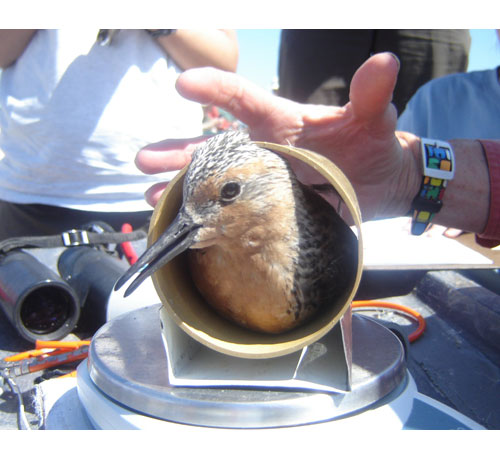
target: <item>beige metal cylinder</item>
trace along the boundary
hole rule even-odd
[[[348,309],[357,290],[361,279],[363,250],[361,232],[361,215],[355,192],[348,180],[338,167],[321,155],[303,149],[262,142],[256,142],[259,146],[266,148],[284,156],[291,156],[304,162],[324,176],[332,185],[340,196],[352,217],[358,233],[358,255],[357,272],[350,289],[329,308],[321,312],[310,321],[290,331],[276,335],[255,332],[232,323],[218,315],[203,299],[191,279],[185,254],[180,255],[157,271],[153,276],[153,283],[163,305],[159,315],[167,314],[183,331],[196,340],[212,349],[228,355],[245,358],[270,358],[289,354],[317,341],[335,326]],[[183,170],[169,184],[156,207],[152,217],[148,240],[149,245],[154,243],[175,217],[182,203],[182,192],[185,170]]]

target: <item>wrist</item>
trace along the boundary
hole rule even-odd
[[[455,156],[455,177],[448,182],[443,198],[441,210],[436,213],[432,221],[441,225],[479,233],[485,228],[489,212],[489,178],[487,165],[481,145],[477,140],[449,140]],[[396,135],[401,147],[401,168],[391,192],[394,197],[392,204],[392,216],[406,215],[410,209],[414,198],[419,193],[424,172],[422,164],[421,139],[409,133],[397,131]]]
[[[480,142],[472,139],[457,139],[449,141],[454,150],[456,166],[454,179],[449,182],[443,201],[443,206],[440,212],[435,215],[434,222],[442,225],[476,233],[481,233],[486,225],[489,213],[489,199],[490,189],[488,165]]]
[[[406,215],[410,212],[413,200],[419,191],[422,179],[422,165],[420,149],[420,138],[412,134],[405,132],[396,132],[396,140],[399,144],[399,164],[391,184],[388,188],[386,202],[388,203],[383,212],[383,217],[396,217]]]

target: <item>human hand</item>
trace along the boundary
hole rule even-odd
[[[177,81],[177,89],[182,96],[203,104],[213,104],[227,110],[248,126],[252,139],[305,148],[324,155],[340,167],[350,180],[356,192],[364,221],[376,217],[402,215],[408,211],[412,200],[419,188],[421,175],[417,160],[419,139],[407,133],[395,133],[397,115],[395,107],[390,104],[399,66],[398,62],[389,52],[371,56],[358,70],[351,81],[350,102],[343,107],[337,107],[299,104],[270,94],[235,74],[208,68],[195,69],[184,72]],[[145,147],[137,156],[136,163],[143,172],[154,173],[177,169],[188,163],[195,146],[203,138],[187,140],[170,140]],[[306,184],[321,184],[326,180],[301,162],[291,160],[292,165],[299,179]],[[155,205],[165,185],[160,184],[150,189],[146,196],[149,203]],[[325,195],[334,205],[333,197]]]

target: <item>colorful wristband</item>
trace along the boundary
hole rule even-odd
[[[448,181],[454,178],[455,167],[454,154],[451,145],[446,142],[423,138],[421,140],[421,148],[423,164],[423,178],[419,193],[413,200],[411,208],[413,217],[411,231],[413,235],[420,235],[426,230],[435,214],[442,208],[442,200]]]

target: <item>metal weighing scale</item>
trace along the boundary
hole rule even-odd
[[[401,342],[392,332],[372,319],[356,314],[352,315],[352,368],[351,391],[306,390],[282,389],[270,387],[233,386],[205,387],[198,383],[190,387],[174,385],[170,383],[167,357],[168,351],[162,338],[159,313],[160,306],[156,305],[128,312],[111,320],[98,331],[91,344],[88,359],[80,364],[77,375],[77,387],[80,400],[94,427],[98,429],[190,429],[203,427],[217,430],[238,429],[267,429],[280,427],[307,428],[319,431],[365,426],[371,429],[476,429],[481,427],[471,420],[440,403],[418,393],[414,381],[406,370],[404,350]],[[333,351],[325,348],[322,359]],[[328,337],[320,341],[328,343]]]
[[[318,154],[297,148],[259,142],[259,146],[297,158],[321,173],[339,194],[355,222],[358,236],[358,257],[357,272],[349,292],[311,322],[283,337],[258,337],[225,322],[210,309],[193,284],[182,254],[153,274],[153,282],[162,304],[131,311],[110,320],[94,335],[87,360],[78,367],[77,386],[80,400],[94,426],[99,429],[161,429],[177,434],[198,430],[209,431],[216,436],[221,432],[234,431],[272,432],[278,435],[293,435],[297,428],[324,432],[320,437],[331,445],[330,430],[346,428],[388,429],[481,428],[477,424],[441,404],[418,393],[414,382],[406,368],[403,344],[391,331],[372,319],[351,312],[349,306],[361,278],[362,266],[361,216],[354,191],[348,180],[336,166]],[[151,222],[149,242],[155,241],[177,214],[182,198],[182,172],[172,180],[155,209]],[[255,350],[254,358],[246,357]]]

